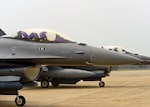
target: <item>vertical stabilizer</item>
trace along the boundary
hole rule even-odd
[[[0,30],[0,36],[5,35],[7,34],[1,29]]]

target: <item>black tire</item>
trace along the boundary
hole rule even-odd
[[[16,96],[15,101],[15,102],[17,106],[24,106],[26,102],[25,98],[22,96],[18,96],[18,98]],[[19,98],[19,100],[17,99]]]
[[[47,80],[42,80],[41,83],[41,87],[44,88],[48,88],[49,86],[49,81]]]
[[[104,87],[105,86],[105,82],[101,81],[99,83],[99,87]]]
[[[55,81],[51,81],[51,85],[54,87],[58,87],[59,85],[59,83]]]

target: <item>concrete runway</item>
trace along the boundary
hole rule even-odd
[[[80,81],[82,82],[77,83],[77,85],[61,85],[57,88],[49,87],[48,89],[44,89],[40,88],[40,86],[36,88],[25,88],[20,91],[20,95],[23,95],[26,99],[26,103],[25,107],[149,107],[150,105],[150,70],[141,70],[137,71],[113,71],[110,75],[110,76],[103,79],[104,82],[105,80],[106,86],[103,88],[99,88],[98,85],[99,81],[90,82],[86,82]],[[15,96],[6,96],[0,95],[0,107],[17,107],[14,102]]]

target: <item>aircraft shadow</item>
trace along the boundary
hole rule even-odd
[[[13,101],[9,101],[1,102],[0,100],[0,107],[19,107],[14,104],[7,104],[9,103],[13,103]],[[35,107],[37,106],[40,107],[38,105],[34,105],[26,104],[25,107]],[[47,107],[60,107],[62,106],[54,105],[50,105]],[[20,107],[24,107],[25,106],[18,106]]]
[[[19,106],[16,106],[14,102],[12,101],[0,101],[0,107],[17,107]],[[14,103],[14,104],[13,105],[13,103]]]
[[[66,89],[64,90],[71,89],[80,89],[78,90],[84,89],[88,89],[86,88],[91,89],[108,89],[111,88],[109,89],[116,88],[121,88],[119,89],[123,88],[121,89],[128,88],[126,89],[135,88],[141,88],[139,89],[146,88],[150,88],[150,86],[142,85],[137,86],[139,85],[136,86],[130,86],[124,85],[120,85],[118,86],[107,86],[103,87],[95,86],[65,86],[51,87],[51,86],[47,88],[37,87],[27,87],[23,89],[26,90],[57,90]]]
[[[89,88],[94,89],[95,88],[99,88],[99,86],[60,86],[56,87],[50,87],[46,88],[38,87],[25,87],[24,90],[32,90],[32,89],[37,90],[41,90],[52,89],[50,90],[57,89],[67,89],[65,90],[70,89],[84,89]]]

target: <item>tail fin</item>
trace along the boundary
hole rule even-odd
[[[7,34],[1,29],[0,30],[0,36],[5,35]]]

